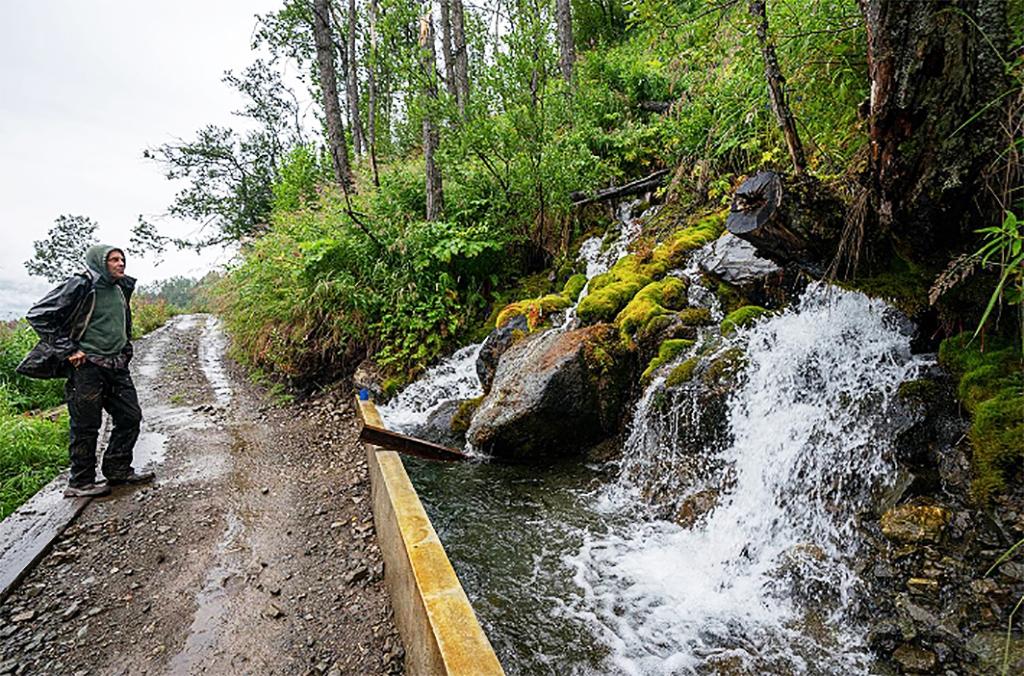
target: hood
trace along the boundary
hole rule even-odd
[[[107,284],[112,285],[114,282],[107,268],[106,261],[109,254],[114,250],[124,253],[122,249],[118,247],[102,244],[98,244],[89,247],[86,252],[85,257],[85,261],[88,268],[100,279]]]

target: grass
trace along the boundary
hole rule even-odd
[[[56,421],[9,413],[0,415],[0,519],[5,518],[55,477],[63,469],[69,465],[68,448],[68,423],[66,414],[62,414]]]

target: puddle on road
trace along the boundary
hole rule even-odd
[[[168,673],[186,675],[203,660],[214,645],[227,608],[228,594],[233,580],[241,580],[242,570],[235,552],[235,543],[244,530],[242,520],[230,510],[226,515],[226,529],[216,547],[213,565],[208,571],[204,585],[195,598],[197,607],[183,649],[170,661]],[[205,670],[200,666],[199,671]]]
[[[230,404],[232,396],[232,387],[223,366],[223,359],[226,349],[227,343],[225,335],[221,328],[219,319],[213,316],[208,316],[199,347],[199,357],[202,369],[213,391],[217,404],[225,407]]]
[[[133,466],[137,468],[151,468],[163,463],[166,458],[166,448],[167,436],[159,432],[147,430],[140,433],[133,451]]]

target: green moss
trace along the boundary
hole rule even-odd
[[[677,230],[647,255],[631,254],[622,258],[607,272],[594,277],[590,283],[590,292],[579,306],[578,315],[585,324],[612,321],[637,293],[655,281],[660,279],[671,269],[682,266],[689,252],[716,238],[722,233],[727,212],[723,210],[700,218],[693,219],[683,227]],[[670,309],[683,306],[686,288],[682,281],[678,279],[678,284],[663,288],[661,297],[657,300],[657,304]],[[630,335],[659,313],[648,304],[643,310],[638,306],[635,312],[628,313],[630,325],[626,333]]]
[[[735,332],[738,328],[748,326],[755,322],[759,317],[769,314],[768,310],[760,306],[748,305],[737,309],[727,315],[721,323],[720,327],[722,335],[729,335]]]
[[[571,302],[575,302],[586,283],[587,279],[585,274],[573,274],[568,280],[563,288],[562,295]]]
[[[730,313],[744,306],[749,304],[747,300],[736,286],[718,280],[716,288],[716,293],[725,312]]]
[[[939,384],[934,380],[925,378],[902,382],[897,391],[897,395],[902,399],[917,402],[926,402],[932,400],[939,393]]]
[[[724,230],[728,210],[722,210],[697,218],[691,219],[687,226],[675,232],[664,242],[655,249],[652,255],[652,265],[667,269],[678,267],[684,263],[686,254],[719,237]]]
[[[928,293],[935,274],[913,265],[895,255],[891,257],[888,268],[870,277],[857,279],[850,283],[841,283],[842,286],[859,290],[870,296],[886,299],[909,316],[916,316],[928,308]]]
[[[529,330],[533,331],[542,326],[547,316],[554,311],[565,309],[572,306],[573,301],[563,294],[548,294],[542,297],[517,301],[506,305],[498,314],[495,321],[495,328],[500,328],[506,325],[509,321],[518,316],[526,317]]]
[[[691,357],[677,366],[671,371],[666,380],[666,385],[672,387],[680,385],[691,380],[699,363],[699,357]]]
[[[614,282],[605,286],[598,291],[589,293],[580,303],[577,310],[577,315],[585,325],[600,322],[611,322],[615,317],[628,303],[650,280],[643,283],[639,280],[624,280]]]
[[[672,361],[681,353],[693,345],[695,341],[686,339],[671,339],[663,342],[659,347],[657,356],[651,360],[647,368],[641,376],[641,381],[645,382],[648,381],[655,371],[663,365]]]
[[[972,334],[966,332],[943,340],[939,349],[939,362],[957,376],[961,376],[968,372],[986,364],[995,364],[1009,370],[1015,358],[1019,359],[1019,355],[1010,341],[999,338],[989,338],[984,341],[977,339],[972,339]]]
[[[397,377],[388,377],[390,378],[385,378],[381,384],[381,390],[385,398],[389,399],[396,395],[400,389],[404,386],[405,382],[403,378]]]
[[[732,379],[746,364],[746,354],[740,347],[733,347],[725,351],[715,358],[704,371],[701,376],[702,381],[708,385],[716,385]]]
[[[706,308],[687,308],[676,313],[676,316],[681,323],[688,326],[700,326],[712,323],[711,311]]]
[[[628,303],[616,317],[615,322],[624,336],[633,336],[640,329],[647,327],[651,320],[659,316],[671,314],[673,309],[683,306],[686,301],[686,285],[681,279],[670,277],[660,281],[651,283],[642,288]]]
[[[1024,458],[1024,393],[1019,389],[1007,388],[995,396],[978,404],[974,412],[973,422],[969,435],[973,450],[974,467],[977,475],[973,487],[976,495],[986,502],[993,492],[1003,492],[1006,488],[1006,478],[1019,467]]]
[[[453,433],[460,435],[467,432],[473,415],[485,397],[481,396],[476,398],[465,400],[460,403],[450,423],[450,428]]]
[[[989,340],[983,351],[981,341],[971,339],[970,334],[965,333],[944,340],[940,346],[939,362],[959,378],[958,395],[965,408],[973,416],[969,433],[972,449],[972,462],[975,472],[973,490],[979,501],[986,502],[995,494],[1006,490],[1006,480],[1024,461],[1024,365],[1020,351],[1011,343],[997,339]]]

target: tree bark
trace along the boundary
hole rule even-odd
[[[464,23],[464,9],[462,0],[451,0],[450,16],[453,38],[454,73],[456,85],[456,97],[460,116],[465,118],[469,97],[468,55]]]
[[[350,125],[352,129],[354,153],[358,156],[363,154],[366,146],[360,113],[356,42],[357,21],[358,17],[355,0],[348,0],[347,58],[347,95],[350,119]]]
[[[368,67],[368,106],[367,113],[368,149],[373,177],[374,185],[379,187],[380,183],[377,159],[376,126],[377,122],[376,116],[377,102],[376,72],[378,65],[378,46],[377,23],[378,11],[377,0],[369,0],[370,44],[370,57]]]
[[[434,44],[434,26],[429,10],[421,19],[419,44],[423,84],[423,95],[427,102],[428,109],[424,113],[422,125],[423,139],[423,149],[425,164],[426,204],[426,221],[434,221],[439,217],[443,204],[443,192],[441,172],[436,163],[435,155],[439,142],[438,132],[432,118],[433,111],[429,109],[438,98],[437,83],[436,56]]]
[[[571,88],[573,80],[573,69],[575,58],[575,51],[573,33],[571,6],[571,0],[556,0],[556,22],[560,54],[559,65],[563,78]]]
[[[870,159],[864,182],[881,233],[888,235],[899,253],[909,260],[940,265],[973,243],[973,230],[985,224],[989,214],[997,211],[988,200],[983,178],[997,156],[1009,144],[1000,138],[999,120],[1005,113],[1001,105],[991,105],[1006,91],[1007,79],[1000,59],[1008,56],[1007,0],[860,0],[868,38],[867,56],[871,90],[868,124]]]
[[[832,258],[841,232],[841,203],[816,179],[806,174],[785,178],[773,172],[760,172],[744,182],[736,191],[726,223],[728,231],[750,242],[760,254],[782,265],[794,263],[815,277],[823,277]]]
[[[458,90],[455,75],[452,30],[450,15],[450,0],[440,0],[440,15],[442,34],[442,41],[441,41],[445,72],[445,81],[446,89],[453,99],[458,99]]]
[[[313,0],[313,28],[316,53],[328,140],[328,144],[332,159],[332,166],[337,182],[346,194],[352,184],[352,177],[348,161],[347,146],[337,88],[337,77],[334,59],[334,44],[331,36],[330,11],[327,0]]]
[[[774,44],[770,41],[768,31],[769,27],[766,9],[766,0],[750,0],[749,11],[757,23],[756,32],[761,49],[772,109],[783,135],[796,174],[802,174],[806,169],[806,160],[797,130],[795,121],[786,99],[785,89],[786,81],[780,70]]]

